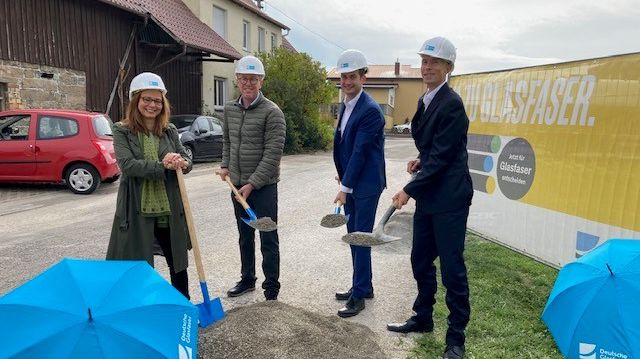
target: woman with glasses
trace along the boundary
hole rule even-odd
[[[191,170],[191,162],[178,138],[178,132],[175,126],[169,122],[170,106],[166,96],[167,91],[162,80],[158,75],[146,72],[138,75],[131,82],[129,94],[130,102],[127,108],[126,118],[113,126],[114,147],[117,161],[122,172],[118,194],[116,210],[106,259],[123,260],[145,260],[153,267],[154,239],[158,242],[165,256],[170,272],[171,284],[189,300],[187,268],[188,264],[187,252],[191,247],[176,175],[177,169],[186,173]]]

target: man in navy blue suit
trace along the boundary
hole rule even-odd
[[[416,314],[405,322],[388,324],[387,329],[394,332],[431,332],[434,326],[432,316],[437,285],[434,261],[439,256],[443,286],[447,289],[445,299],[449,312],[444,359],[461,359],[464,355],[465,329],[470,317],[469,291],[466,268],[463,255],[466,227],[473,191],[468,165],[468,156],[466,148],[469,123],[461,98],[447,84],[447,76],[453,69],[457,50],[450,41],[440,36],[426,41],[418,52],[422,58],[421,73],[428,90],[419,100],[417,111],[412,120],[412,134],[420,157],[409,162],[406,169],[410,173],[416,173],[416,177],[392,197],[398,210],[411,198],[416,199],[416,210],[414,215],[411,260],[414,277],[417,283],[418,294],[413,306]]]
[[[337,72],[341,75],[340,84],[344,99],[334,139],[334,161],[341,187],[333,202],[344,204],[345,213],[350,216],[347,226],[348,233],[357,231],[372,232],[379,198],[386,185],[384,154],[384,118],[379,105],[362,89],[366,80],[367,64],[364,55],[358,50],[345,50],[338,59]],[[353,317],[365,308],[365,299],[373,298],[371,248],[351,245],[351,252],[353,271],[351,288],[345,291],[336,293],[336,300],[346,300],[346,305],[337,312],[340,317]]]

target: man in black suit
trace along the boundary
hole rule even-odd
[[[456,49],[450,41],[441,36],[425,41],[419,52],[422,59],[421,72],[428,91],[419,99],[417,111],[412,120],[412,133],[419,155],[417,159],[409,161],[407,168],[408,173],[416,173],[416,178],[392,197],[398,209],[407,203],[410,197],[416,200],[411,258],[413,272],[418,288],[418,294],[413,306],[416,314],[405,322],[388,324],[387,329],[394,332],[429,332],[433,330],[433,308],[437,288],[435,260],[439,256],[443,284],[446,289],[446,301],[449,311],[444,359],[461,359],[464,355],[465,330],[470,314],[469,293],[466,268],[463,255],[467,219],[473,193],[466,147],[469,122],[460,97],[447,84],[447,79],[454,67]]]

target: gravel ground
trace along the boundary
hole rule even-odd
[[[235,309],[226,313],[226,318],[209,328],[201,329],[199,336],[199,358],[234,359],[264,359],[275,358],[282,359],[291,358],[302,359],[306,358],[341,359],[345,358],[360,359],[386,358],[377,342],[376,334],[364,325],[342,320],[335,316],[323,316],[276,301],[267,301]]]
[[[226,312],[224,319],[205,329],[200,329],[198,358],[203,359],[211,358],[222,359],[302,359],[306,358],[341,359],[365,359],[388,358],[388,354],[379,345],[380,337],[366,326],[358,323],[341,319],[335,315],[325,316],[277,301],[265,301],[237,307]],[[375,247],[375,250],[389,253],[406,254],[412,231],[412,213],[400,212],[393,216],[386,225],[384,233],[402,238],[400,240]]]

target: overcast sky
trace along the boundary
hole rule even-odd
[[[329,67],[335,66],[337,58],[344,49],[355,48],[363,51],[370,64],[393,64],[397,58],[403,63],[418,67],[419,61],[416,52],[426,39],[436,36],[444,36],[451,40],[457,48],[456,74],[487,71],[607,56],[640,51],[640,0],[442,0],[438,1],[402,0],[265,0],[265,12],[292,28],[288,37],[293,46]]]

